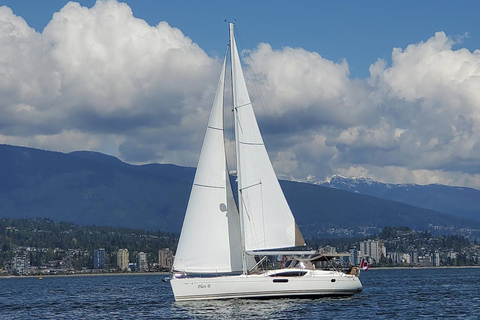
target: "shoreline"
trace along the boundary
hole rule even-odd
[[[84,273],[62,274],[42,274],[42,278],[57,277],[70,277],[93,276],[146,276],[144,275],[153,276],[155,275],[160,276],[166,276],[170,275],[170,272],[162,272],[129,272],[107,273],[109,272],[101,273]],[[403,270],[436,269],[456,269],[479,268],[480,270],[480,265],[478,266],[439,266],[435,267],[433,266],[429,266],[395,267],[375,267],[371,266],[368,271],[372,271],[379,270]],[[39,274],[35,275],[0,275],[0,279],[9,279],[32,278],[37,278],[41,275]],[[361,271],[363,273],[368,272],[366,271]]]
[[[57,277],[68,277],[91,276],[127,276],[131,275],[134,276],[151,275],[166,276],[170,274],[170,272],[129,272],[123,273],[84,273],[62,274],[42,274],[42,278]],[[35,275],[0,275],[0,279],[33,278],[39,278],[40,274]]]
[[[370,266],[369,271],[372,270],[392,270],[399,269],[403,270],[414,269],[416,270],[421,269],[447,269],[452,268],[450,269],[456,268],[454,269],[465,268],[480,268],[480,264],[476,266],[422,266],[402,267],[378,267]]]

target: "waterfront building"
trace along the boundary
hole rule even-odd
[[[380,260],[382,256],[386,256],[386,247],[385,247],[383,242],[381,241],[376,240],[372,240],[368,239],[370,240],[360,242],[360,250],[363,254],[364,257],[369,257],[374,260],[374,263],[378,263]]]
[[[410,255],[411,257],[411,263],[414,264],[418,264],[419,262],[419,255],[417,251],[413,251],[413,253],[412,251]]]
[[[158,252],[159,263],[159,267],[162,269],[170,270],[172,268],[173,264],[173,260],[174,256],[172,251],[168,248],[163,248],[165,249],[160,249]]]
[[[388,254],[388,256],[387,257],[391,259],[393,263],[397,265],[402,263],[403,254],[395,252]]]
[[[10,264],[9,268],[8,268],[11,273],[15,273],[21,275],[27,275],[29,270],[30,264],[30,260],[27,256],[23,255],[25,256],[14,256],[11,261]]]
[[[349,257],[349,261],[354,265],[358,265],[360,264],[359,255],[359,251],[358,251],[356,246],[352,247],[354,248],[349,249],[350,256]]]
[[[101,249],[96,249],[94,250],[93,261],[94,269],[103,269],[105,266],[105,249],[103,248],[99,248]]]
[[[148,270],[147,257],[146,253],[142,252],[139,252],[137,255],[136,260],[136,264],[138,271],[142,272]]]
[[[447,258],[453,259],[457,259],[457,252],[451,251],[447,253]]]
[[[436,251],[432,254],[432,258],[433,266],[440,266],[440,253],[437,251]]]
[[[125,271],[129,269],[129,254],[128,249],[119,249],[117,253],[117,266],[120,270]]]
[[[432,257],[429,255],[422,255],[424,256],[419,256],[419,259],[418,264],[423,267],[432,266]]]

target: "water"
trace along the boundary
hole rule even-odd
[[[373,319],[478,319],[480,315],[480,268],[453,268],[449,269],[399,269],[371,270],[361,275],[364,291],[360,294],[347,298],[252,300],[232,300],[174,303],[169,284],[161,281],[162,276],[153,275],[97,276],[46,277],[41,280],[34,278],[0,278],[0,319],[180,319],[243,319]]]

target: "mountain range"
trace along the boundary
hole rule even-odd
[[[459,217],[480,221],[480,190],[464,187],[455,187],[436,184],[423,185],[409,184],[391,184],[378,182],[367,178],[348,178],[340,176],[334,176],[326,182],[321,183],[320,185],[356,193],[378,197],[384,199],[390,200],[449,214]]]
[[[117,158],[96,152],[82,151],[63,153],[9,145],[0,145],[0,217],[22,218],[37,217],[86,225],[97,225],[140,228],[146,230],[180,231],[194,175],[196,169],[168,164],[130,165]],[[342,181],[338,178],[331,180],[329,186],[287,181],[280,182],[301,231],[307,237],[323,237],[358,236],[370,234],[385,226],[405,226],[417,230],[429,230],[433,233],[462,233],[468,236],[480,236],[480,221],[476,215],[480,191],[474,189],[437,186],[443,192],[436,195],[432,186],[407,186],[387,185],[369,181]],[[448,204],[436,209],[433,205],[441,200]],[[432,197],[422,202],[422,197]],[[446,208],[457,208],[447,212]],[[368,183],[375,187],[367,188]]]

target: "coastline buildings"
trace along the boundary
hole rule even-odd
[[[137,254],[136,261],[137,270],[141,272],[146,271],[148,270],[147,257],[146,253],[142,252],[140,252]]]
[[[117,253],[117,266],[120,270],[124,271],[128,270],[129,266],[129,254],[128,249],[119,249]]]
[[[369,240],[361,242],[359,248],[363,257],[372,259],[375,261],[369,261],[375,263],[379,263],[382,256],[386,257],[386,248],[383,242],[382,241],[374,240],[370,240],[369,238]]]
[[[164,270],[169,270],[172,268],[173,264],[173,260],[174,256],[172,251],[168,248],[163,248],[165,249],[161,249],[158,251],[159,267]]]
[[[354,265],[358,265],[360,264],[359,251],[358,251],[356,246],[352,247],[354,248],[349,249],[349,254],[350,254],[349,258],[349,262],[353,264]]]
[[[99,248],[101,249],[96,249],[94,250],[93,261],[94,269],[103,269],[105,266],[105,249],[103,248]]]
[[[432,255],[432,262],[433,266],[437,267],[440,266],[440,255],[439,251],[435,251]]]
[[[15,256],[12,258],[10,263],[7,269],[13,274],[15,273],[19,275],[26,275],[28,274],[28,270],[30,266],[30,259],[25,255],[23,256]]]

